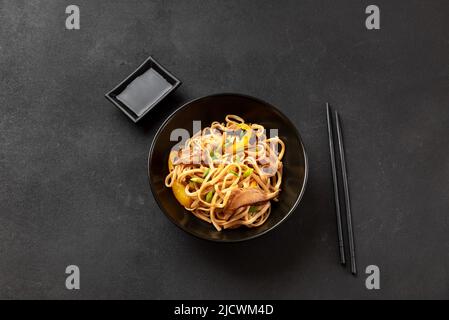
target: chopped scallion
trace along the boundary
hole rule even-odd
[[[254,206],[250,206],[249,211],[249,213],[254,213],[258,212],[258,207]]]
[[[252,173],[254,169],[250,168],[249,168],[244,172],[243,177],[244,178],[245,178],[249,177]]]
[[[213,191],[209,191],[206,196],[206,202],[210,203],[212,200],[214,193]]]
[[[232,170],[231,170],[228,172],[238,177],[240,175],[238,173]]]
[[[204,179],[198,177],[194,177],[189,180],[196,183],[203,183],[204,181]]]

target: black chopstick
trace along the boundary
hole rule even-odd
[[[355,251],[353,230],[351,208],[349,192],[347,173],[346,167],[345,156],[343,141],[339,116],[337,111],[335,111],[335,116],[337,127],[337,132],[339,148],[341,164],[341,171],[343,182],[345,200],[346,216],[349,245],[350,254],[351,272],[355,275],[357,274],[356,263]]]
[[[343,266],[346,262],[345,257],[344,243],[342,229],[342,224],[340,208],[339,193],[337,175],[336,169],[335,154],[333,138],[332,122],[330,108],[329,103],[326,103],[327,118],[327,122],[329,145],[330,157],[332,173],[334,194],[336,215],[337,223],[338,239],[338,243],[340,255],[340,261]]]

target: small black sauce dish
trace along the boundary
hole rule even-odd
[[[147,60],[146,60],[130,75],[113,89],[109,92],[105,94],[105,97],[135,122],[139,121],[146,114],[165,97],[176,89],[182,82],[150,56]]]
[[[306,187],[308,172],[308,163],[305,149],[299,133],[293,123],[275,107],[268,103],[256,98],[240,94],[223,93],[199,98],[185,104],[168,117],[156,134],[150,149],[148,161],[148,175],[152,192],[160,208],[175,225],[190,234],[203,239],[219,242],[235,242],[253,239],[274,229],[291,215],[301,200]],[[213,225],[199,219],[181,206],[175,198],[171,188],[165,187],[165,179],[168,173],[168,158],[171,148],[180,141],[172,141],[174,130],[187,130],[191,137],[193,133],[192,122],[200,120],[202,128],[209,126],[214,121],[224,122],[226,114],[234,114],[244,118],[246,122],[263,125],[267,131],[271,129],[278,129],[278,135],[285,143],[285,153],[283,159],[283,179],[278,202],[272,202],[272,209],[269,219],[262,225],[255,228],[242,227],[235,229],[228,229],[221,231],[216,231]]]

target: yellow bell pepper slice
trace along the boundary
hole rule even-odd
[[[250,126],[246,124],[238,124],[239,128],[240,128],[246,132],[244,136],[242,137],[240,141],[234,144],[233,145],[233,152],[236,153],[239,151],[244,150],[245,146],[249,145],[249,141],[252,135],[252,130]]]
[[[185,186],[181,183],[175,180],[172,186],[172,190],[175,197],[178,201],[179,203],[185,207],[190,207],[192,200],[185,192]]]

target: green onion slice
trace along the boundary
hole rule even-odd
[[[258,207],[254,206],[250,206],[249,211],[249,213],[254,213],[258,212]]]
[[[243,177],[244,178],[246,178],[250,176],[254,170],[255,169],[249,168],[244,172]]]
[[[198,177],[194,177],[189,180],[196,183],[203,183],[204,181],[204,179]]]
[[[228,172],[238,177],[240,175],[238,173],[232,170],[231,170]]]
[[[209,191],[206,196],[206,202],[210,203],[212,200],[214,193],[213,191]]]

